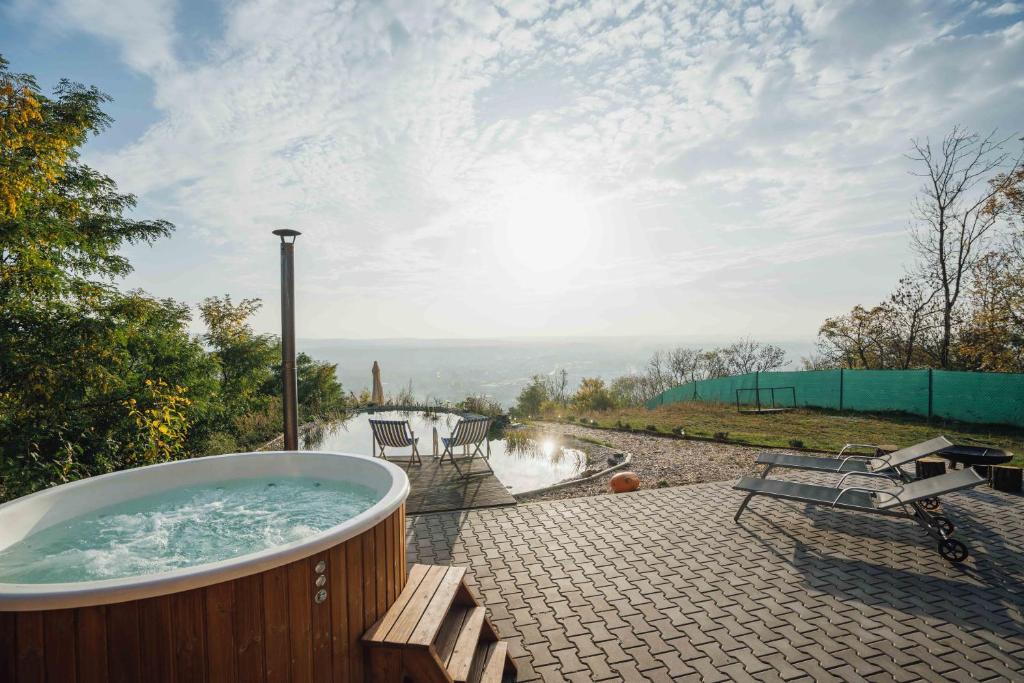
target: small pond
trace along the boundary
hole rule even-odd
[[[580,475],[587,468],[587,456],[582,450],[560,446],[552,440],[534,441],[525,430],[510,429],[494,435],[490,442],[491,453],[490,464],[499,480],[513,493],[520,493],[551,485]],[[437,430],[440,453],[440,437],[449,437],[460,417],[455,413],[411,411],[379,411],[372,413],[359,413],[347,419],[312,429],[303,436],[302,449],[372,455],[372,435],[368,421],[371,417],[383,420],[407,420],[418,441],[420,455],[426,461],[433,457],[433,429]],[[387,449],[387,455],[407,455],[410,449]]]

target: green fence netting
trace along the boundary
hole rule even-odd
[[[966,422],[1002,424],[1024,426],[1024,375],[1018,374],[936,371],[932,374],[932,414]]]
[[[898,411],[921,415],[928,415],[929,400],[928,396],[929,370],[888,371],[884,370],[843,371],[843,409],[870,411]]]
[[[974,423],[1001,424],[1024,427],[1024,374],[966,372],[926,370],[839,370],[750,373],[689,383],[669,389],[647,403],[648,408],[689,400],[729,403],[769,405],[772,393],[778,406],[792,405],[858,411],[896,411],[930,417],[934,416]]]
[[[826,371],[808,372],[790,371],[759,373],[758,386],[762,387],[761,394],[762,402],[765,397],[764,387],[794,387],[795,401],[797,406],[825,407],[838,406],[840,398],[840,370],[827,370]],[[777,397],[781,405],[788,406],[786,392],[779,392]]]

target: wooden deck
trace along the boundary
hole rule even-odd
[[[412,515],[424,513],[490,507],[516,504],[516,500],[496,476],[478,459],[470,461],[460,460],[459,465],[469,475],[465,478],[460,477],[454,466],[450,463],[440,464],[434,456],[427,453],[422,455],[422,465],[413,465],[407,469],[410,482],[410,493],[406,503],[407,514]],[[388,457],[391,462],[405,469],[406,460],[403,456]]]

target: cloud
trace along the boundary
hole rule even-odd
[[[30,14],[50,30],[65,32],[84,30],[118,46],[125,63],[139,72],[154,76],[174,70],[177,62],[173,44],[175,3],[171,0],[154,0],[143,2],[136,0],[54,0],[50,2],[31,0],[15,0],[12,10],[15,16],[23,17]]]
[[[223,7],[223,32],[198,59],[176,60],[175,8],[166,2],[103,4],[90,0],[57,0],[46,9],[64,27],[76,26],[118,44],[126,63],[153,78],[159,122],[133,143],[92,160],[221,254],[227,281],[256,285],[254,236],[281,224],[304,230],[303,246],[312,256],[310,293],[324,299],[363,292],[411,310],[433,298],[457,298],[481,308],[512,301],[524,291],[556,307],[560,297],[613,289],[682,291],[689,284],[727,278],[750,282],[750,272],[810,261],[848,269],[858,254],[882,274],[876,287],[908,257],[901,235],[915,186],[903,154],[911,137],[940,133],[957,121],[977,128],[1012,127],[1024,98],[1018,70],[1024,56],[1020,25],[980,17],[1006,17],[1020,10],[1015,3],[974,7],[936,2],[714,2],[699,6],[673,2],[404,2],[356,3],[238,0]],[[564,281],[545,287],[546,274],[504,253],[510,201],[540,178],[567,188],[595,219],[586,245],[566,249]],[[808,311],[807,328],[814,328],[821,311]]]
[[[1004,2],[987,8],[982,12],[987,16],[999,17],[1004,16],[1010,16],[1021,13],[1024,9],[1024,5],[1016,2]]]

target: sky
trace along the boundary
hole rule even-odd
[[[34,73],[46,89],[63,77],[97,86],[112,96],[113,127],[88,144],[83,158],[139,198],[137,216],[168,219],[177,226],[173,238],[127,250],[136,268],[124,285],[193,303],[213,294],[264,299],[255,327],[267,332],[279,330],[277,226],[301,230],[296,246],[297,332],[303,338],[444,338],[655,335],[812,340],[825,317],[884,299],[910,261],[909,210],[919,182],[906,155],[912,138],[940,137],[956,123],[978,131],[1024,132],[1024,2],[845,1],[599,2],[512,0],[497,2],[250,0],[193,3],[182,0],[4,0],[0,5],[0,51],[18,72]]]

